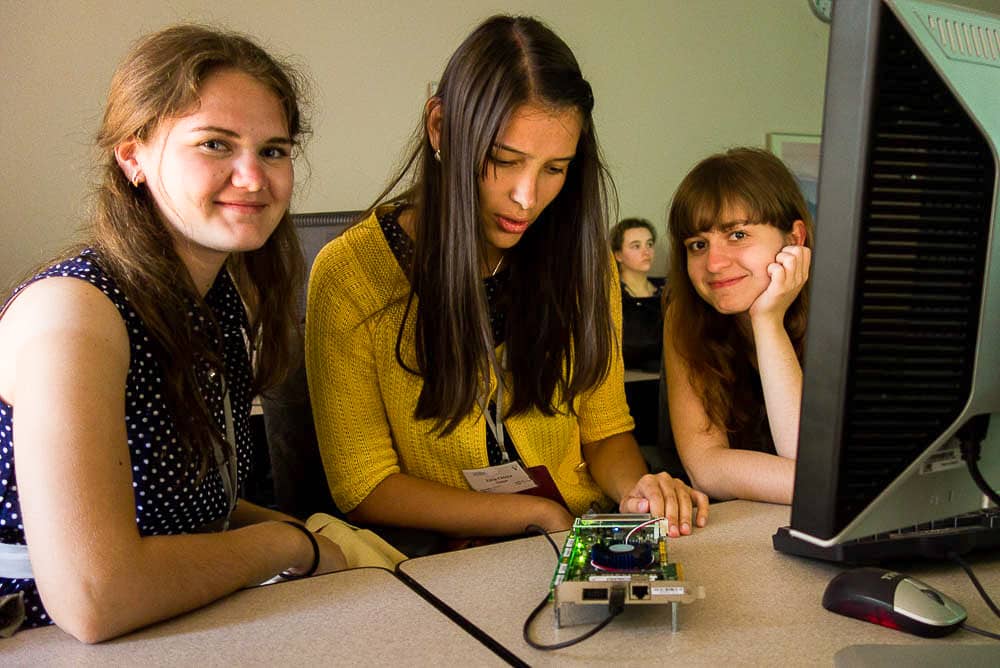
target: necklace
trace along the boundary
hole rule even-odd
[[[503,261],[504,257],[502,254],[496,265],[493,269],[491,273],[491,276],[495,276]]]

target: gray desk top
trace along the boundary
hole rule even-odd
[[[670,541],[671,559],[682,563],[687,580],[705,586],[707,598],[680,607],[680,632],[670,632],[669,605],[629,608],[597,635],[573,647],[549,652],[536,651],[523,642],[521,630],[524,619],[545,594],[555,566],[555,555],[543,537],[532,538],[406,561],[399,568],[530,665],[571,664],[642,665],[678,660],[687,665],[832,665],[839,650],[855,645],[922,645],[931,650],[949,642],[973,645],[1000,645],[996,642],[961,631],[943,639],[928,640],[827,612],[820,603],[827,582],[842,569],[832,565],[780,554],[771,549],[771,535],[778,526],[788,523],[788,507],[734,500],[713,506],[709,526],[688,537]],[[998,624],[960,569],[945,563],[917,567],[909,573],[949,594],[968,608],[970,624],[994,630]],[[587,626],[556,629],[550,604],[533,625],[533,637],[540,642],[550,643],[578,636]],[[1000,593],[1000,559],[973,558],[973,566],[988,592]],[[564,533],[554,537],[561,548]]]
[[[360,569],[240,591],[207,607],[99,645],[86,646],[55,627],[25,631],[0,642],[0,664],[7,666],[186,666],[319,665],[435,665],[445,656],[453,657],[468,665],[506,665],[496,655],[436,610],[390,573],[380,569]]]

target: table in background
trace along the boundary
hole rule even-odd
[[[624,382],[626,383],[652,381],[659,381],[659,373],[646,371],[638,369],[630,369],[626,368],[624,372]]]
[[[431,665],[451,656],[468,665],[506,665],[500,658],[416,594],[387,570],[364,568],[243,590],[205,607],[99,645],[86,646],[54,626],[20,632],[10,639],[0,640],[0,664],[7,666],[182,666],[315,665]]]
[[[788,523],[789,507],[734,500],[712,506],[709,527],[669,543],[670,558],[683,564],[686,581],[705,586],[707,598],[680,607],[680,632],[670,632],[670,606],[632,606],[595,636],[572,647],[549,652],[534,650],[522,640],[522,622],[546,593],[557,558],[542,536],[406,561],[398,568],[528,664],[648,665],[673,660],[688,665],[831,665],[838,650],[856,645],[920,645],[930,650],[955,643],[996,646],[1000,657],[1000,643],[961,630],[943,639],[925,639],[830,613],[821,607],[822,591],[841,567],[776,553],[770,543],[775,528]],[[924,564],[908,572],[961,601],[968,611],[971,625],[996,630],[998,623],[963,572],[954,564]],[[551,643],[578,636],[589,626],[554,629],[551,604],[534,621],[533,636],[538,642]],[[988,592],[1000,592],[1000,561],[995,554],[985,558],[969,557]],[[561,549],[565,533],[553,536]]]

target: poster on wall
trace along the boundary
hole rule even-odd
[[[817,193],[821,140],[820,135],[777,133],[767,133],[767,148],[783,161],[795,177],[802,191],[814,220],[816,216]]]

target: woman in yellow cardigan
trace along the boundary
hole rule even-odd
[[[496,16],[481,24],[454,53],[424,111],[419,137],[405,167],[365,219],[319,253],[310,281],[306,334],[309,384],[320,447],[334,500],[352,521],[436,530],[454,536],[516,535],[533,523],[551,531],[570,528],[574,516],[599,508],[667,516],[671,535],[687,534],[707,521],[707,497],[665,474],[650,475],[631,432],[634,425],[625,402],[620,344],[620,297],[606,239],[608,181],[592,121],[593,97],[569,47],[545,26],[532,18]],[[397,198],[391,195],[409,173],[411,186]]]

